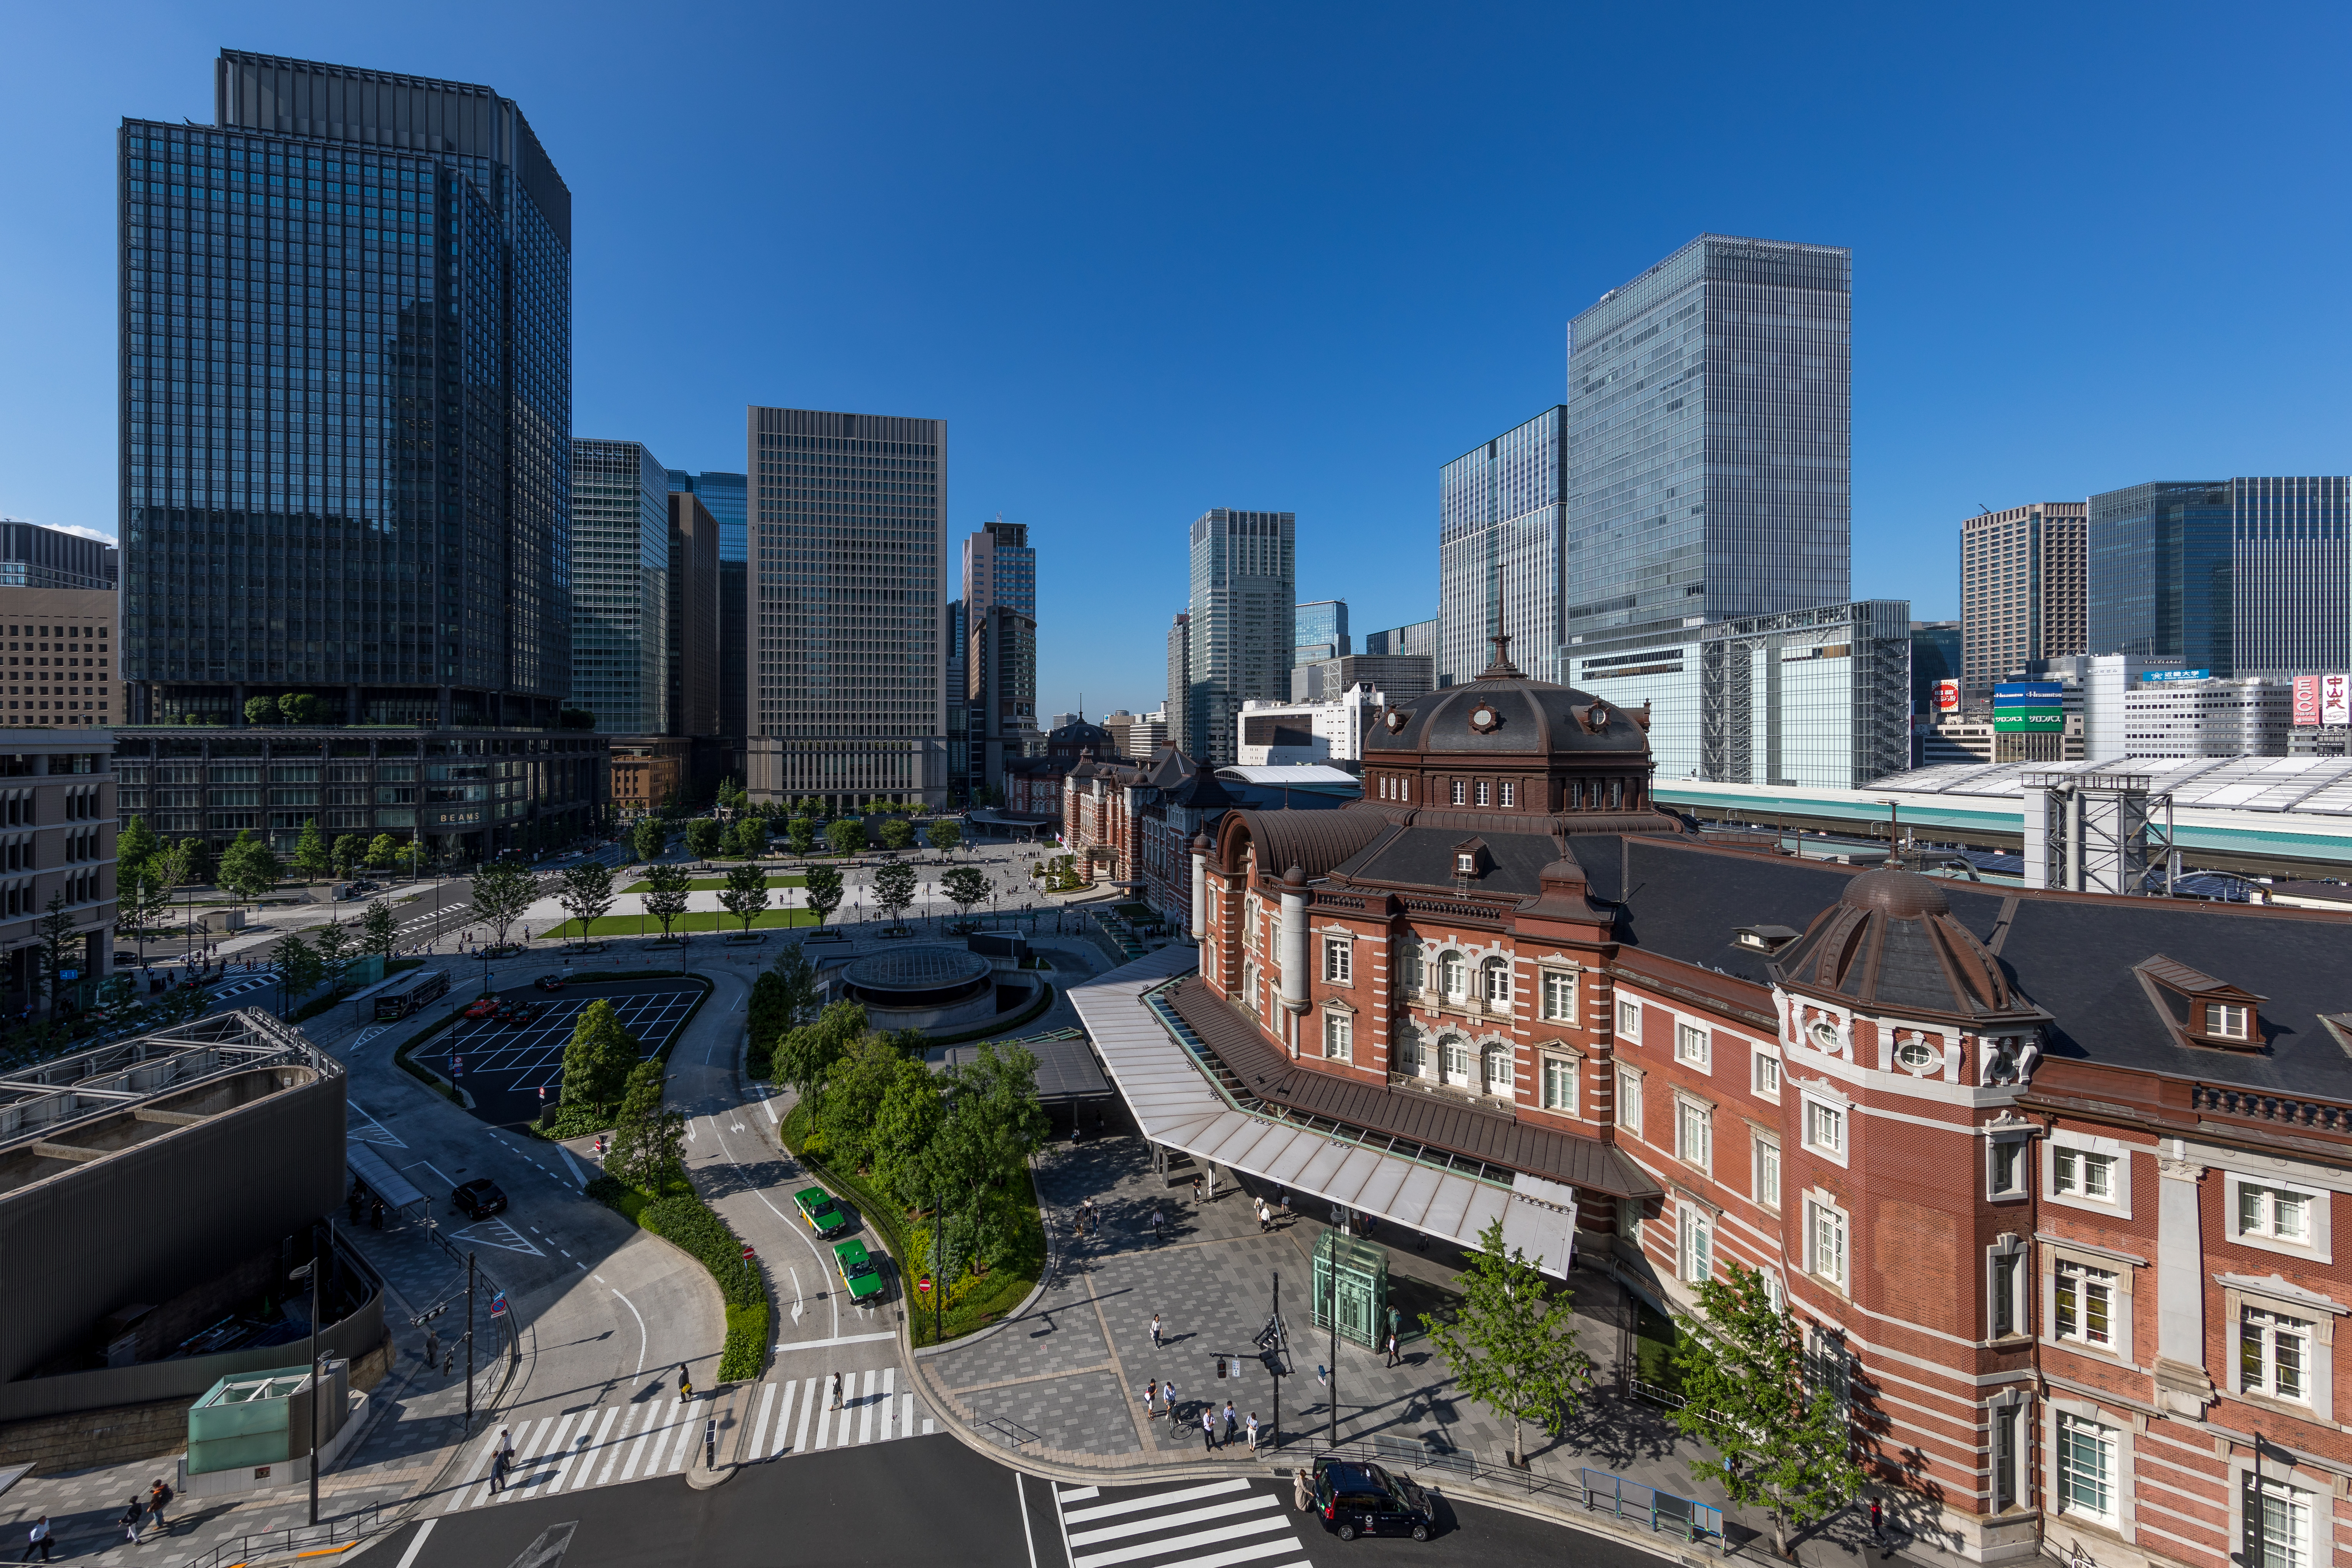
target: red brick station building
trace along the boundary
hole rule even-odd
[[[1249,1110],[1495,1183],[1573,1189],[1578,1252],[1666,1308],[1689,1306],[1691,1283],[1737,1263],[1761,1270],[1843,1373],[1856,1430],[1891,1508],[1930,1546],[1986,1563],[2084,1550],[2103,1568],[2147,1563],[2326,1568],[2352,1528],[2352,1430],[2334,1412],[2335,1330],[2352,1311],[2352,918],[2327,912],[2013,889],[1709,846],[1651,804],[1646,714],[1518,674],[1502,640],[1486,675],[1385,713],[1363,759],[1364,798],[1336,810],[1231,810],[1192,845],[1199,971],[1158,992]],[[2347,1195],[2346,1259],[2335,1258],[2337,1194]]]

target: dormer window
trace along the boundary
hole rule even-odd
[[[1465,877],[1474,876],[1477,873],[1477,856],[1474,851],[1458,851],[1455,859],[1455,875]]]
[[[2205,1004],[2206,1033],[2217,1038],[2242,1041],[2249,1037],[2250,1011],[2246,1006],[2230,1004]]]
[[[1776,952],[1798,938],[1801,933],[1790,928],[1778,925],[1761,925],[1735,929],[1735,946],[1769,954]]]
[[[2239,1050],[2260,1049],[2263,1043],[2259,1006],[2263,997],[2158,953],[2134,966],[2147,996],[2182,1044]]]
[[[1454,849],[1454,876],[1458,879],[1477,878],[1491,868],[1491,858],[1482,839],[1475,838],[1456,845]]]

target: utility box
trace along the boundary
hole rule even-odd
[[[1336,1305],[1339,1335],[1366,1349],[1377,1349],[1387,1315],[1387,1265],[1385,1249],[1347,1237],[1338,1230],[1326,1230],[1315,1247],[1312,1266],[1312,1322],[1318,1330],[1328,1331]]]

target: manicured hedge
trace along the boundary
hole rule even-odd
[[[587,1193],[694,1256],[710,1272],[726,1305],[727,1332],[718,1373],[720,1383],[757,1379],[764,1369],[770,1343],[770,1310],[764,1284],[756,1266],[747,1268],[741,1258],[742,1242],[720,1216],[689,1189],[654,1198],[612,1176],[601,1174],[588,1184]]]

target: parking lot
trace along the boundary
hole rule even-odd
[[[417,1056],[473,1095],[475,1114],[495,1124],[509,1125],[536,1119],[545,1098],[552,1101],[560,1092],[563,1055],[579,1015],[595,1000],[608,1000],[646,1056],[655,1053],[678,1030],[701,992],[672,982],[582,983],[552,994],[525,986],[497,992],[499,1001],[536,1005],[538,1015],[529,1025],[514,1026],[493,1020],[464,1020]]]

